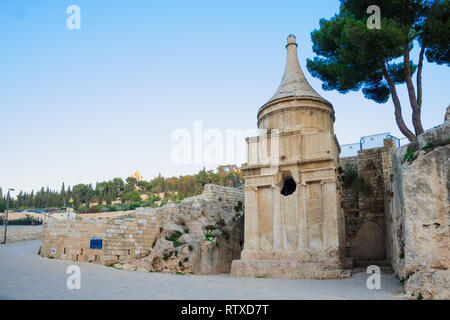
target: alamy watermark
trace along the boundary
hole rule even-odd
[[[367,9],[367,13],[372,15],[367,19],[366,24],[368,29],[381,29],[381,10],[379,6],[375,5],[370,5]]]
[[[368,289],[370,290],[377,289],[381,289],[381,271],[379,266],[375,265],[372,265],[368,266],[366,271],[368,274],[372,274],[368,277],[366,284]]]
[[[179,128],[173,131],[171,135],[171,140],[173,144],[171,152],[171,161],[177,165],[218,165],[226,163],[244,163],[246,160],[246,144],[245,139],[250,136],[256,136],[259,132],[254,129],[227,129],[223,130],[215,128],[205,129],[202,121],[194,121],[192,130],[185,128]]]
[[[171,153],[171,160],[173,164],[180,165],[221,165],[225,163],[230,164],[239,164],[246,163],[248,158],[248,163],[253,165],[258,164],[267,164],[271,166],[278,166],[280,159],[280,130],[276,129],[269,130],[265,129],[245,129],[241,128],[227,129],[216,129],[218,128],[204,129],[203,121],[194,121],[192,130],[185,128],[179,128],[173,131],[171,135],[172,146]],[[251,159],[247,155],[247,148],[251,149]],[[248,147],[246,140],[250,138]]]
[[[66,287],[70,290],[77,289],[81,289],[81,270],[79,266],[75,265],[71,265],[67,267],[66,272],[66,273],[71,275],[66,279]]]
[[[66,13],[71,15],[66,19],[66,27],[70,30],[80,30],[81,28],[81,10],[79,6],[77,5],[71,5],[67,7],[66,12]]]

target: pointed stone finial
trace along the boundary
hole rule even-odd
[[[286,45],[287,55],[286,64],[284,74],[281,82],[276,92],[262,108],[267,105],[278,99],[293,97],[293,98],[300,97],[311,97],[318,98],[329,104],[329,102],[322,98],[310,85],[307,81],[301,69],[298,59],[296,37],[291,34],[288,36]]]
[[[298,46],[296,42],[296,37],[292,34],[290,34],[287,39],[287,43],[286,47],[287,47],[292,44],[296,46]]]

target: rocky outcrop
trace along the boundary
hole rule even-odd
[[[448,195],[449,186],[450,146],[443,146],[427,153],[423,151],[419,152],[416,159],[409,165],[404,165],[402,169],[402,182],[404,210],[405,260],[402,275],[407,277],[419,270],[424,270],[430,268],[444,270],[450,266],[450,242],[449,231],[450,217]]]
[[[427,131],[422,134],[418,136],[418,143],[420,149],[431,149],[435,147],[445,145],[449,143],[450,135],[450,119],[441,125],[436,127],[431,130]]]
[[[450,218],[449,196],[450,182],[450,147],[449,143],[450,131],[450,123],[447,122],[433,130],[426,132],[418,137],[419,148],[413,152],[412,146],[404,146],[398,149],[393,159],[392,188],[390,235],[392,240],[391,251],[391,263],[398,276],[406,281],[405,286],[407,297],[431,299],[449,299],[448,280],[450,276],[450,236],[449,232]]]
[[[136,213],[142,215],[149,215],[151,219],[160,222],[160,232],[146,257],[130,260],[123,263],[118,263],[113,266],[119,269],[152,272],[208,274],[219,273],[230,273],[232,260],[240,258],[241,246],[243,239],[243,192],[237,189],[214,186],[214,188],[207,186],[202,197],[195,197],[186,199],[180,204],[172,204],[156,209]]]
[[[450,272],[446,270],[440,270],[430,269],[432,270],[419,271],[410,276],[405,286],[406,296],[413,299],[439,299],[441,300],[450,298]]]
[[[242,189],[224,187],[213,185],[205,185],[203,194],[186,199],[180,203],[171,203],[159,208],[137,208],[133,216],[100,219],[52,220],[44,224],[41,256],[50,258],[103,264],[124,270],[208,274],[230,272],[232,260],[240,257],[243,232],[244,194]]]

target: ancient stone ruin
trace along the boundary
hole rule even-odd
[[[235,277],[260,277],[330,279],[347,277],[356,271],[365,271],[366,266],[375,265],[388,272],[392,271],[404,285],[406,297],[414,299],[450,299],[450,195],[450,107],[446,110],[445,123],[418,136],[418,145],[407,145],[397,148],[392,139],[386,139],[382,147],[359,151],[356,157],[339,158],[340,149],[333,130],[334,112],[331,103],[320,96],[307,82],[298,62],[296,38],[288,36],[286,69],[280,85],[274,96],[258,110],[259,135],[248,139],[248,162],[241,167],[245,180],[244,190],[210,185],[205,186],[203,194],[155,209],[139,208],[133,217],[112,219],[54,220],[44,224],[41,256],[76,261],[91,262],[114,266],[120,269],[153,272],[208,274],[226,272]]]
[[[346,218],[346,244],[344,259],[347,268],[355,268],[376,265],[390,269],[404,285],[407,298],[418,299],[450,299],[450,236],[449,232],[450,220],[449,194],[450,184],[450,120],[418,136],[418,146],[406,145],[397,149],[392,139],[385,139],[383,147],[359,151],[357,157],[344,158],[340,160],[343,171],[344,189],[343,205]],[[355,175],[351,186],[344,176]]]
[[[134,216],[122,219],[52,220],[45,224],[41,252],[41,256],[67,260],[98,263],[128,270],[180,273],[210,274],[215,273],[229,273],[232,260],[240,257],[243,232],[243,193],[241,189],[231,188],[205,184],[203,195],[188,198],[178,204],[172,203],[159,208],[139,208]]]
[[[334,112],[331,103],[324,99],[309,85],[299,65],[295,37],[290,35],[287,42],[287,58],[285,72],[279,88],[271,99],[258,110],[258,126],[262,133],[258,137],[248,138],[248,163],[241,168],[245,178],[245,242],[241,260],[233,262],[232,275],[238,277],[329,278],[340,278],[344,276],[341,260],[341,255],[344,245],[344,213],[340,204],[340,186],[337,169],[340,149],[333,130]]]
[[[406,297],[414,299],[450,299],[450,209],[449,205],[450,173],[450,107],[446,109],[445,123],[418,136],[418,145],[407,145],[397,149],[393,139],[385,139],[383,147],[359,151],[356,157],[338,159],[340,150],[333,132],[334,113],[331,104],[316,93],[307,82],[299,66],[294,36],[288,36],[286,69],[281,83],[275,94],[258,112],[258,127],[262,130],[258,137],[248,138],[248,163],[242,167],[245,179],[245,240],[241,260],[233,261],[232,276],[240,277],[318,278],[344,278],[353,272],[364,271],[367,266],[376,265],[384,272],[392,271],[405,287]]]

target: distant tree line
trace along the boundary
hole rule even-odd
[[[244,181],[239,170],[236,165],[223,165],[214,170],[207,171],[204,169],[193,175],[165,178],[160,174],[150,181],[139,180],[134,177],[127,177],[125,181],[121,178],[115,178],[109,181],[97,182],[94,186],[90,184],[79,184],[66,188],[64,182],[59,192],[42,187],[39,191],[24,192],[20,191],[16,197],[10,199],[10,209],[47,209],[68,207],[87,212],[95,212],[103,207],[112,209],[102,211],[115,211],[114,204],[118,202],[124,204],[119,208],[130,209],[125,204],[133,203],[134,207],[141,205],[143,196],[147,194],[147,205],[153,205],[156,201],[160,201],[163,193],[163,202],[174,201],[179,201],[187,197],[197,195],[202,193],[204,185],[210,183],[223,186],[242,187]],[[6,209],[7,194],[0,189],[0,213]],[[93,210],[89,210],[90,206],[94,206]]]

